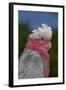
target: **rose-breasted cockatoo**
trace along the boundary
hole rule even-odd
[[[50,76],[49,75],[49,59],[50,61],[49,57],[49,53],[48,52],[51,47],[51,41],[52,35],[52,31],[51,27],[46,24],[42,24],[41,27],[38,27],[32,30],[32,33],[28,36],[27,41],[25,46],[24,51],[21,55],[18,62],[19,62],[18,69],[18,75],[19,79],[34,78],[42,78]]]

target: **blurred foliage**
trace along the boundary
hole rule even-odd
[[[52,44],[52,47],[50,53],[50,72],[49,77],[58,77],[58,31],[55,27],[55,30],[53,30],[52,42],[51,40]]]
[[[49,77],[57,77],[58,75],[58,31],[55,27],[55,30],[53,30],[53,35],[51,43],[52,41],[52,47],[50,53],[50,72]],[[29,29],[29,25],[28,24],[20,23],[19,24],[19,42],[18,40],[19,44],[19,50],[18,48],[19,52],[19,56],[20,56],[24,49],[24,48],[26,41],[27,36],[31,33],[30,31],[32,30]]]

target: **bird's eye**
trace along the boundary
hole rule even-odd
[[[43,41],[43,38],[42,39]]]

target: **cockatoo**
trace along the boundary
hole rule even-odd
[[[19,79],[34,78],[41,78],[48,77],[49,73],[49,56],[48,51],[51,47],[51,43],[52,33],[52,28],[46,24],[42,24],[41,26],[36,28],[32,30],[32,32],[28,37],[24,50],[24,51],[21,55],[19,59],[18,71],[18,75]]]

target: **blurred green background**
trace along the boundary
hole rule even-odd
[[[50,53],[50,72],[49,77],[58,77],[58,30],[54,28],[53,33],[52,42],[51,40],[52,44],[52,47]]]
[[[50,68],[49,66],[50,72],[49,77],[58,77],[58,32],[57,28],[53,28],[52,32],[53,31],[52,41],[51,41],[52,43],[52,47],[50,53]],[[26,40],[28,36],[31,32],[30,27],[29,29],[29,24],[19,23],[19,42],[18,40],[19,44],[18,43],[19,47],[19,58],[22,53],[23,52],[26,41]]]

